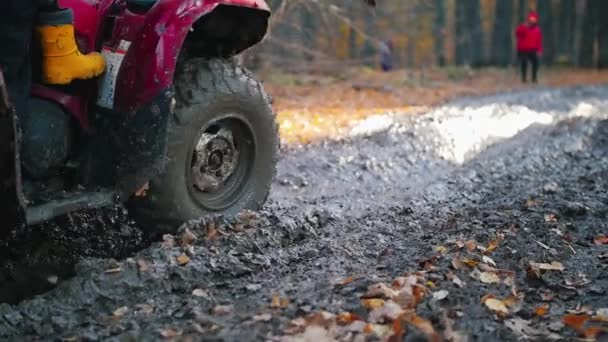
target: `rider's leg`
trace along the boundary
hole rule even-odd
[[[76,79],[87,79],[95,77],[103,73],[105,66],[104,58],[98,53],[94,52],[87,55],[80,53],[76,43],[73,23],[74,19],[72,9],[61,9],[55,0],[38,0],[43,2],[38,17],[36,30],[39,36],[42,48],[43,61],[42,64],[42,78],[44,82],[51,84],[67,84]]]

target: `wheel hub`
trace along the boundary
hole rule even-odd
[[[214,192],[221,188],[227,181],[237,168],[238,158],[238,151],[234,143],[233,134],[228,130],[224,129],[220,129],[215,133],[211,133],[207,131],[202,134],[195,148],[192,164],[192,172],[194,185],[199,191],[206,192]]]

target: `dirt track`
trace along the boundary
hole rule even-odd
[[[160,339],[173,336],[240,341],[276,339],[303,333],[320,341],[325,337],[352,339],[387,333],[381,319],[372,331],[352,324],[349,331],[325,316],[319,329],[305,330],[312,322],[293,330],[293,320],[324,310],[331,313],[350,312],[367,321],[374,320],[360,302],[370,286],[414,271],[428,293],[415,308],[417,315],[430,321],[436,334],[445,335],[450,325],[470,340],[572,338],[578,333],[559,322],[571,309],[598,315],[597,309],[608,308],[608,245],[593,243],[601,233],[608,234],[608,120],[608,86],[556,90],[538,90],[456,101],[421,117],[379,116],[356,128],[349,140],[286,149],[282,158],[270,202],[264,211],[228,223],[210,219],[187,224],[189,233],[165,241],[157,242],[126,259],[117,260],[146,245],[139,232],[119,210],[103,221],[90,216],[39,227],[45,234],[33,241],[29,232],[22,233],[4,257],[4,270],[12,269],[0,298],[11,299],[20,290],[32,291],[58,281],[57,288],[15,305],[0,304],[0,339],[17,339],[23,337],[101,339]],[[489,293],[503,299],[515,293],[517,300],[499,317],[480,300]],[[24,266],[5,261],[46,242],[27,257],[26,265],[37,265],[34,278],[23,275],[23,282],[15,282]],[[530,273],[529,264],[559,262],[565,270]],[[434,335],[409,324],[403,339],[411,341]],[[480,273],[495,268],[501,284],[481,282]],[[534,309],[548,303],[548,311],[542,318]],[[89,256],[72,270],[71,262]],[[482,261],[469,268],[462,261]],[[469,249],[472,239],[481,247]],[[482,252],[496,242],[495,250]],[[454,277],[467,284],[460,287]]]

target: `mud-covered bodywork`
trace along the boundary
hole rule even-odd
[[[22,217],[23,209],[23,197],[21,193],[20,165],[18,149],[16,148],[19,135],[16,115],[9,99],[8,92],[1,69],[0,71],[0,192],[4,196],[0,196],[0,216],[5,227],[10,227],[19,222]],[[5,229],[0,229],[0,237]]]

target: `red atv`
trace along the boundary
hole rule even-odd
[[[276,121],[267,96],[260,85],[249,72],[236,65],[230,58],[261,41],[267,30],[270,13],[267,4],[262,0],[60,0],[60,6],[74,10],[78,44],[81,52],[100,51],[106,59],[106,72],[101,78],[91,81],[76,81],[67,86],[32,85],[29,113],[12,113],[2,80],[0,106],[0,185],[6,188],[0,201],[3,220],[20,215],[27,224],[36,224],[73,211],[127,202],[137,216],[164,230],[176,229],[181,222],[213,213],[231,215],[243,210],[260,208],[267,198],[275,170],[279,143]]]

